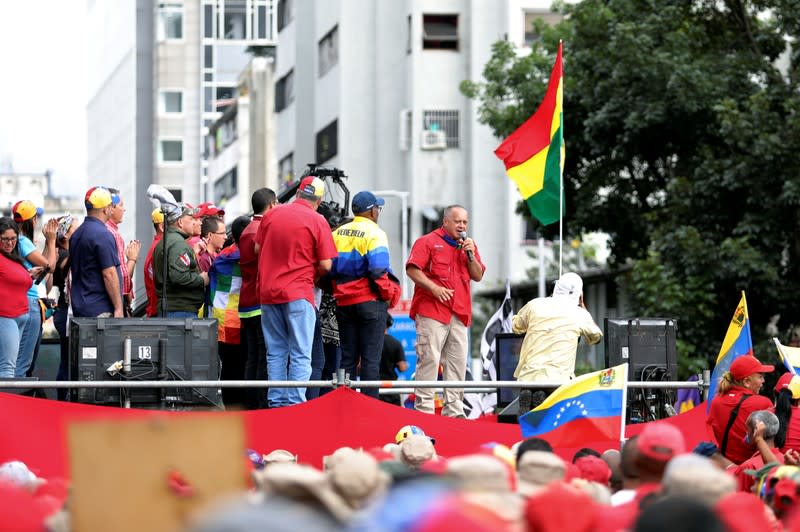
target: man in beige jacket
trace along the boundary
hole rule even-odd
[[[514,374],[517,380],[527,382],[566,382],[574,377],[576,354],[579,339],[582,335],[589,344],[597,344],[602,338],[602,332],[584,306],[582,291],[582,280],[579,275],[570,272],[563,275],[556,283],[552,297],[536,298],[530,301],[513,317],[512,328],[514,333],[526,333],[521,347],[519,362]],[[548,393],[527,389],[520,392],[519,410],[520,416],[543,401]]]

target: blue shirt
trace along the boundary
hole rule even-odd
[[[106,290],[101,270],[111,267],[115,268],[120,279],[120,298],[122,286],[116,242],[112,234],[99,219],[87,216],[81,226],[75,231],[70,240],[70,271],[72,276],[71,287],[71,301],[74,317],[94,317],[107,312],[113,313],[113,304]]]
[[[30,270],[34,266],[27,259],[28,255],[37,250],[35,245],[27,236],[20,234],[18,238],[18,249],[23,259],[23,263],[26,269]],[[38,285],[34,283],[32,284],[27,293],[28,297],[39,298]]]

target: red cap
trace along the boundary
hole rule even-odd
[[[751,375],[758,373],[769,373],[774,370],[774,366],[761,364],[760,361],[751,355],[737,357],[731,365],[730,372],[733,379],[739,381]]]
[[[206,202],[202,203],[197,207],[198,211],[194,218],[203,218],[211,216],[225,216],[225,211],[219,208],[211,202]]]
[[[600,508],[589,495],[582,491],[562,483],[553,483],[544,490],[530,497],[525,506],[525,519],[529,530],[535,530],[545,532],[556,532],[564,530],[579,531],[589,531],[603,529],[599,520]]]
[[[675,426],[665,422],[656,422],[658,423],[648,424],[641,433],[638,439],[638,452],[646,458],[660,462],[667,462],[675,456],[685,452],[685,440],[680,430]]]
[[[580,471],[580,477],[586,480],[596,482],[607,486],[612,474],[610,469],[605,461],[595,456],[589,455],[581,457],[575,461],[575,465]]]

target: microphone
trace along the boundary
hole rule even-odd
[[[474,260],[474,255],[472,251],[467,249],[466,254],[467,252],[467,257],[469,262],[473,262]],[[467,237],[467,233],[463,231],[458,234],[463,242]]]

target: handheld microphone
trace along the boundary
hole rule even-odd
[[[467,249],[466,254],[467,252],[467,257],[469,262],[473,262],[474,260],[474,255],[472,251]],[[466,239],[467,237],[467,233],[463,231],[459,233],[459,235],[462,241]]]

